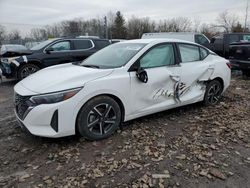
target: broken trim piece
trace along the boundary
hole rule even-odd
[[[16,60],[12,60],[11,63],[15,64],[18,68],[20,65],[21,64],[17,61]]]
[[[23,59],[26,64],[28,61],[27,56],[22,56]]]

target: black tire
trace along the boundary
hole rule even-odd
[[[110,97],[106,96],[99,96],[92,99],[85,104],[81,109],[78,115],[77,119],[76,128],[78,133],[85,138],[89,140],[99,140],[107,138],[110,136],[118,129],[121,122],[121,110],[119,105],[115,100]]]
[[[23,65],[19,68],[19,69],[17,73],[17,79],[20,80],[21,80],[36,72],[40,70],[40,67],[34,64],[29,64],[31,63]]]
[[[204,105],[208,106],[212,105],[216,105],[219,101],[220,100],[223,89],[223,85],[217,80],[213,80],[211,81],[207,84],[207,85],[205,94],[204,99],[203,101]]]

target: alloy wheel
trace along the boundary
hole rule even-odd
[[[34,73],[38,71],[39,70],[35,67],[33,66],[28,66],[24,67],[21,71],[21,79],[23,79]]]
[[[207,98],[208,96],[208,102],[213,105],[214,104],[215,104],[219,101],[221,94],[221,89],[222,91],[221,85],[216,82],[209,88]]]
[[[104,135],[106,134],[111,130],[113,126],[117,121],[117,116],[115,111],[112,105],[106,103],[102,103],[95,106],[89,113],[87,117],[87,125],[88,129],[92,134],[99,135]]]

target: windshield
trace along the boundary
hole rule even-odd
[[[124,65],[142,49],[146,44],[142,43],[117,43],[112,45],[111,45],[99,51],[93,55],[91,56],[81,63],[82,66],[87,66],[92,67],[90,66],[101,68],[115,68],[120,67]]]
[[[50,39],[51,40],[47,40],[42,42],[37,45],[35,45],[35,46],[30,49],[32,50],[39,50],[43,48],[49,44],[56,39],[52,40]]]

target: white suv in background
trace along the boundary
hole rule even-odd
[[[84,137],[90,140],[97,140],[106,138],[115,132],[122,122],[134,119],[143,116],[162,111],[172,108],[202,101],[207,105],[212,105],[218,102],[222,94],[228,87],[230,83],[231,71],[227,60],[218,56],[207,49],[197,44],[189,42],[177,40],[159,39],[141,39],[139,40],[131,40],[114,44],[103,49],[91,56],[80,64],[74,64],[70,63],[51,67],[41,70],[19,82],[15,87],[15,109],[18,120],[24,126],[34,135],[49,137],[59,137],[71,135],[79,133]]]

